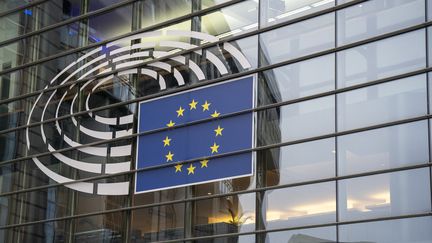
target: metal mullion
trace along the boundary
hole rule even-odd
[[[48,26],[42,28],[37,30],[20,35],[0,42],[0,47],[2,47],[13,43],[18,41],[35,35],[40,34],[71,23],[83,20],[87,18],[97,16],[118,8],[125,6],[139,0],[126,0],[121,2],[113,4],[103,8],[74,17],[68,19]]]
[[[432,166],[428,163],[422,164],[389,169],[366,172],[343,176],[327,178],[295,183],[272,186],[252,189],[220,194],[201,196],[161,202],[133,206],[88,213],[48,219],[27,222],[19,224],[7,225],[1,226],[0,230],[22,226],[51,222],[93,216],[104,214],[115,213],[130,210],[135,210],[147,208],[164,206],[174,204],[178,204],[193,201],[199,201],[236,195],[273,190],[302,186],[335,181],[338,180],[349,179],[368,176],[396,172],[404,171],[422,168],[429,168]],[[347,220],[343,222],[334,222],[338,224],[347,224]]]
[[[264,150],[297,144],[308,142],[340,136],[381,128],[413,122],[418,121],[424,120],[432,117],[432,115],[428,115],[426,116],[406,119],[387,123],[340,132],[317,136],[298,140],[267,145],[262,146],[249,149],[239,150],[227,153],[215,155],[205,158],[212,158],[210,159],[225,157],[245,153]],[[0,197],[15,194],[28,192],[38,190],[65,185],[73,184],[81,182],[96,180],[130,174],[138,172],[146,171],[168,167],[172,166],[176,164],[183,164],[193,162],[198,160],[201,158],[196,158],[194,159],[188,160],[180,162],[170,163],[127,171],[106,175],[101,175],[79,179],[74,181],[59,183],[55,184],[36,187],[0,194]],[[340,177],[336,176],[335,178],[344,178],[348,176]],[[421,166],[430,166],[430,164],[420,165]],[[369,172],[366,174],[372,174],[376,172]],[[63,150],[70,150],[70,148],[62,149]],[[381,170],[376,173],[383,173]],[[24,159],[25,158],[20,158],[16,160]],[[420,166],[416,164],[415,167]],[[28,156],[31,157],[36,157],[34,156]],[[57,151],[61,152],[60,150]]]
[[[71,54],[89,49],[96,47],[102,46],[110,42],[141,33],[154,30],[165,27],[182,22],[196,16],[198,16],[213,12],[225,7],[230,6],[244,1],[246,0],[233,0],[231,1],[225,2],[202,10],[175,18],[153,25],[146,27],[136,31],[133,31],[104,40],[96,43],[62,52],[33,62],[28,63],[15,67],[0,71],[0,76],[10,72],[12,72],[31,66],[42,63],[48,61]],[[365,0],[357,0],[360,1],[367,1]]]
[[[41,0],[37,1],[34,1],[25,5],[12,9],[5,11],[0,13],[0,18],[8,15],[13,14],[25,9],[30,8],[43,3],[47,2],[49,0]]]

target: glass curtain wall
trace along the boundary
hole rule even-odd
[[[431,162],[431,84],[430,69],[432,4],[427,0],[295,0],[132,0],[124,1],[102,0],[74,0],[29,2],[0,0],[0,242],[182,242],[338,242],[421,243],[432,242]],[[138,102],[144,100],[240,77],[253,74],[256,79],[256,97],[254,139],[254,176],[145,193],[134,193]],[[117,187],[109,185],[127,185],[121,195],[113,195]],[[242,54],[245,59],[237,59],[233,49]],[[122,165],[122,173],[114,172]]]

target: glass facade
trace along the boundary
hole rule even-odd
[[[432,3],[428,0],[68,0],[14,1],[0,0],[0,242],[270,242],[309,243],[326,242],[432,243],[431,160],[431,105]],[[252,74],[256,85],[254,115],[254,147],[246,151],[254,154],[254,174],[250,176],[144,193],[135,193],[136,147],[139,102],[211,85]]]

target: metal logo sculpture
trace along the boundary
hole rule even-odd
[[[194,39],[200,42],[217,42],[220,38],[207,34],[198,32],[177,30],[163,30],[138,34],[111,42],[102,47],[97,48],[84,55],[59,72],[44,89],[93,76],[122,69],[123,70],[116,73],[117,76],[136,74],[147,76],[157,82],[160,90],[167,89],[167,84],[163,74],[155,70],[161,70],[173,76],[178,87],[184,85],[185,81],[177,66],[178,65],[194,74],[199,81],[205,80],[206,76],[198,64],[182,55],[179,55],[169,59],[170,62],[163,62],[157,61],[138,68],[130,67],[143,63],[147,60],[164,57],[174,52],[163,51],[167,49],[185,50],[197,47],[196,45],[179,41],[173,41],[171,37],[180,38],[184,37]],[[101,195],[125,195],[129,193],[129,181],[113,182],[96,182],[78,181],[62,174],[63,170],[59,167],[73,168],[78,172],[103,175],[125,172],[131,170],[131,161],[121,161],[125,157],[131,157],[132,144],[110,146],[106,144],[95,146],[84,146],[75,139],[69,128],[60,124],[64,120],[56,120],[52,127],[43,122],[37,127],[27,127],[26,132],[27,149],[31,153],[35,146],[39,149],[41,145],[51,153],[49,160],[54,158],[60,162],[61,166],[56,166],[57,172],[37,157],[32,158],[37,167],[52,180],[58,183],[66,183],[65,186],[71,189],[82,192]],[[100,79],[92,79],[85,82],[81,85],[73,84],[66,88],[61,88],[42,92],[35,101],[28,118],[27,125],[35,121],[39,122],[60,117],[60,113],[69,105],[68,113],[74,114],[74,107],[79,93],[85,91],[88,96],[84,98],[86,110],[90,110],[89,100],[92,94],[114,78],[114,73]],[[70,116],[69,126],[76,127],[79,133],[89,137],[94,141],[108,140],[125,136],[132,134],[133,113],[116,117],[106,117],[87,112],[88,116],[95,125],[90,127],[77,122],[74,116]],[[209,50],[199,50],[193,52],[204,58],[215,67],[221,76],[229,73],[224,58],[229,55],[244,69],[251,68],[250,64],[241,51],[231,44],[226,42],[220,46],[228,55],[217,55]],[[56,143],[52,143],[47,138],[58,137],[59,144],[71,147],[80,146],[76,150],[87,158],[92,158],[91,162],[71,156],[68,152],[58,151],[60,146]],[[130,127],[126,129],[99,131],[93,128],[108,127]],[[122,162],[100,163],[108,156]],[[40,136],[30,136],[35,128]],[[142,40],[141,43],[131,44],[132,40]],[[53,97],[60,97],[57,101],[53,103]],[[72,100],[66,104],[66,97]],[[169,63],[176,63],[176,68]]]

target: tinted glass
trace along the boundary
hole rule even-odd
[[[338,119],[338,129],[342,131],[362,127],[404,119],[423,115],[427,113],[427,106],[426,75],[419,75],[412,77],[359,89],[339,94],[337,99]]]
[[[261,0],[261,26],[266,26],[271,25],[293,19],[322,10],[328,8],[332,7],[336,4],[334,0],[284,0],[280,1],[268,0]]]
[[[267,229],[281,228],[284,227],[315,224],[334,222],[336,219],[335,182],[329,182],[327,183],[313,184],[309,185],[275,190],[267,191],[265,195],[265,201],[263,205],[266,205],[263,216],[265,219]]]
[[[258,152],[258,163],[265,163],[266,167],[266,185],[271,186],[279,184],[286,184],[318,179],[334,177],[335,173],[335,138],[327,139],[297,144]],[[308,152],[313,150],[313,153]]]
[[[411,123],[372,130],[364,132],[338,137],[338,174],[343,175],[376,170],[381,170],[429,162],[428,137],[428,126],[427,121],[421,121],[419,122]]]
[[[334,132],[335,114],[335,104],[334,95],[297,103],[276,108],[269,109],[258,112],[258,144],[267,144],[276,143],[282,141],[289,141],[321,135],[332,133]],[[320,120],[320,124],[318,127],[316,122]]]
[[[259,81],[259,105],[263,105],[283,101],[290,100],[332,90],[334,89],[335,71],[335,58],[334,54],[332,54],[281,67],[263,72]]]
[[[350,86],[404,73],[426,67],[425,30],[419,30],[412,32],[353,48],[337,53],[338,64],[337,69],[338,87],[345,87]]]
[[[431,211],[430,183],[429,168],[375,175],[371,176],[342,180],[338,182],[338,194],[339,220],[344,221],[393,216],[397,216],[407,214],[423,213]]]
[[[409,243],[432,242],[432,231],[430,230],[432,227],[432,217],[422,217],[420,218],[412,218],[374,222],[355,224],[341,225],[339,228],[339,240],[345,242],[365,242],[388,243]]]
[[[290,25],[267,32],[260,35],[261,45],[263,53],[262,59],[260,60],[262,65],[272,64],[310,54],[334,47],[335,45],[334,34],[335,30],[334,23],[334,14],[328,14]]]
[[[367,1],[341,10],[337,12],[338,24],[338,45],[342,45],[379,35],[425,22],[425,0],[374,0],[372,1]]]

